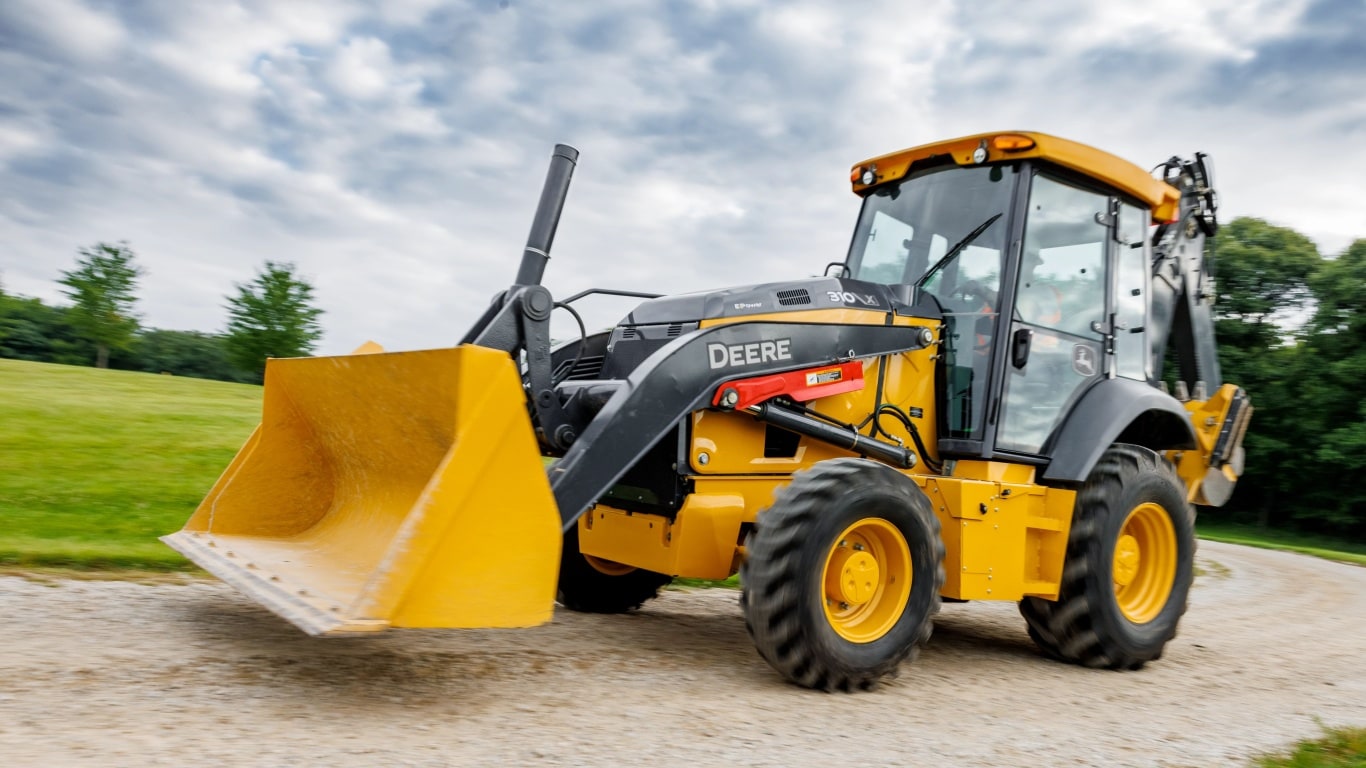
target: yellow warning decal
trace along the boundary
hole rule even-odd
[[[805,377],[807,386],[815,386],[840,381],[844,377],[840,368],[827,369],[829,370],[816,371],[807,373]]]

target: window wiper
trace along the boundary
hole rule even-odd
[[[927,282],[941,269],[984,232],[998,219],[1004,214],[998,213],[987,219],[975,228],[951,248],[915,283],[916,287],[921,287]]]

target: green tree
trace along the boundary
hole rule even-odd
[[[296,274],[295,264],[267,261],[252,283],[235,285],[237,293],[228,297],[229,320],[226,337],[228,357],[232,364],[251,375],[254,381],[263,381],[265,362],[268,357],[294,357],[309,354],[323,334],[318,319],[323,311],[313,306],[313,286]]]
[[[1260,356],[1265,350],[1286,344],[1293,328],[1303,325],[1309,318],[1314,296],[1308,283],[1323,261],[1314,243],[1303,235],[1288,228],[1275,226],[1262,220],[1243,217],[1234,220],[1221,229],[1215,241],[1216,328],[1222,351],[1234,352],[1228,361],[1221,360],[1227,379],[1230,366],[1238,373],[1245,362],[1245,352]],[[1263,366],[1254,363],[1251,368],[1259,372]]]
[[[1358,239],[1336,258],[1326,261],[1310,282],[1318,303],[1306,343],[1306,366],[1301,380],[1313,406],[1299,405],[1308,433],[1301,449],[1311,457],[1318,474],[1308,490],[1305,506],[1317,520],[1332,529],[1366,532],[1366,491],[1346,480],[1366,473],[1366,403],[1360,396],[1362,382],[1366,380],[1366,239]]]
[[[228,381],[247,380],[246,376],[231,365],[228,358],[225,338],[221,335],[190,331],[151,329],[141,333],[135,346],[137,370],[153,373],[169,373],[174,375]]]
[[[133,311],[137,278],[144,273],[134,262],[135,255],[126,243],[112,245],[102,242],[93,247],[80,249],[76,268],[62,273],[59,283],[66,286],[64,293],[73,303],[68,316],[72,325],[96,347],[95,365],[99,368],[108,368],[110,349],[127,349],[134,339],[139,322]]]
[[[70,364],[85,364],[90,358],[94,348],[79,338],[79,334],[70,325],[66,308],[49,307],[37,299],[11,295],[0,295],[0,357],[41,362],[58,362]]]
[[[1303,400],[1302,372],[1306,364],[1301,331],[1313,312],[1314,296],[1309,283],[1323,261],[1314,243],[1296,231],[1251,218],[1238,218],[1222,227],[1215,241],[1216,333],[1223,379],[1246,389],[1256,410],[1245,441],[1248,465],[1230,504],[1212,515],[1269,525],[1286,525],[1301,507],[1303,477],[1296,474],[1314,469],[1303,448],[1311,430],[1297,402]]]

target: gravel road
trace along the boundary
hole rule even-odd
[[[783,684],[751,648],[732,590],[671,591],[634,616],[588,616],[561,611],[547,627],[509,631],[395,631],[372,637],[322,640],[307,637],[216,581],[154,584],[0,578],[0,612],[7,623],[0,646],[0,764],[10,766],[95,765],[413,765],[420,766],[603,765],[772,766],[823,765],[851,757],[861,765],[1176,766],[1245,765],[1248,755],[1318,733],[1317,723],[1366,726],[1366,569],[1290,554],[1202,542],[1190,611],[1163,659],[1136,673],[1093,671],[1050,662],[1034,651],[1013,604],[946,604],[928,650],[897,679],[868,694],[813,693]]]

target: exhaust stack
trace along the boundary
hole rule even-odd
[[[515,284],[520,285],[539,285],[549,258],[549,253],[557,228],[572,176],[579,154],[576,148],[558,143],[554,149],[537,209],[530,230]]]

